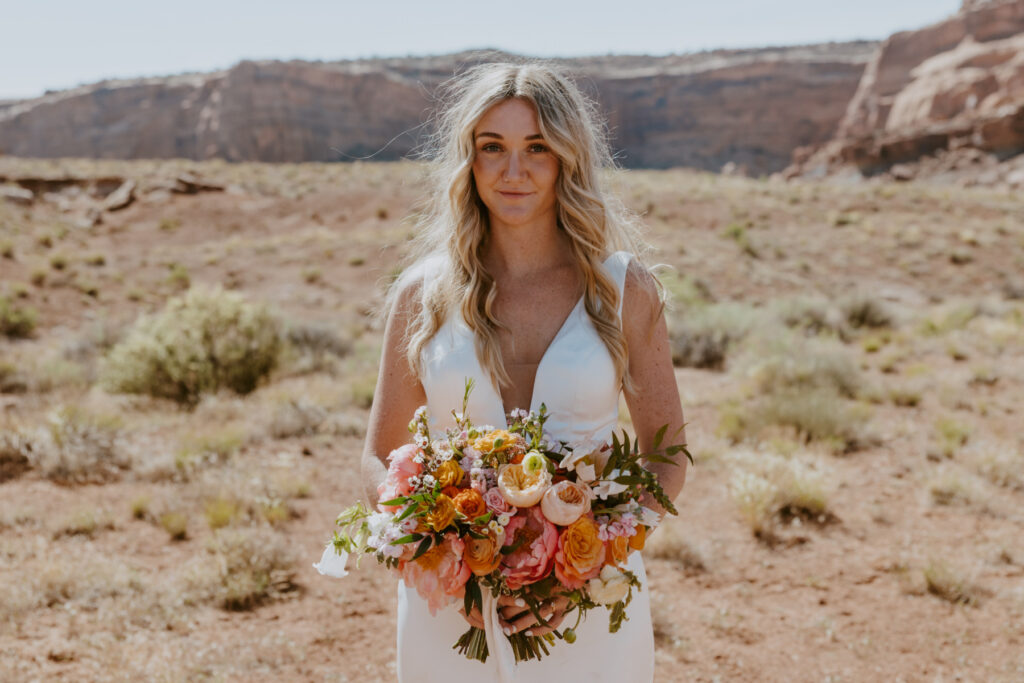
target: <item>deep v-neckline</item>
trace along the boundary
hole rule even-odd
[[[563,335],[573,320],[578,317],[578,310],[584,302],[585,294],[580,296],[573,308],[569,312],[543,352],[535,370],[530,395],[529,404],[524,409],[532,412],[537,396],[537,382],[543,377],[541,370],[552,349]],[[508,426],[508,413],[505,409],[505,404],[499,387],[495,385],[489,374],[483,370],[475,353],[473,355],[481,375],[486,378],[499,407],[506,430]],[[602,260],[602,267],[607,267],[608,263],[614,255],[614,253]],[[523,409],[523,406],[514,406],[513,411],[517,408]]]

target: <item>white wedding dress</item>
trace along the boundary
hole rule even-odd
[[[608,611],[602,607],[592,610],[577,630],[577,640],[573,645],[558,639],[548,656],[499,670],[500,658],[491,653],[486,663],[467,659],[451,647],[469,626],[458,612],[461,600],[431,616],[425,600],[399,580],[397,626],[398,678],[401,683],[499,683],[514,682],[601,683],[645,683],[653,680],[654,644],[646,576],[640,553],[631,554],[627,567],[641,579],[645,590],[635,592],[619,633],[608,633]],[[577,442],[587,439],[609,440],[617,424],[621,384],[616,382],[613,361],[586,313],[581,299],[562,325],[538,365],[530,410],[537,410],[543,401],[550,416],[544,428],[557,440]],[[477,360],[472,332],[458,314],[451,316],[424,349],[422,356],[423,380],[432,430],[442,430],[452,425],[451,410],[461,408],[466,379],[471,377],[475,385],[469,397],[468,413],[474,423],[506,427],[502,398]],[[618,251],[607,258],[603,266],[618,285],[621,298],[630,254]]]

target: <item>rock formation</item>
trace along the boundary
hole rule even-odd
[[[424,139],[435,87],[467,63],[508,55],[468,53],[437,57],[363,60],[332,63],[293,61],[244,61],[225,71],[99,83],[0,106],[0,152],[18,156],[57,157],[226,159],[232,161],[341,161],[370,156],[378,160],[396,159],[415,152]],[[611,57],[562,60],[601,103],[623,165],[631,167],[691,166],[716,171],[731,161],[738,172],[767,173],[784,168],[796,146],[820,144],[831,137],[877,43],[862,41],[795,47],[718,51],[663,57]]]
[[[941,173],[961,165],[975,163],[987,153],[999,161],[1024,153],[1024,0],[965,0],[959,13],[949,19],[920,30],[897,33],[883,42],[870,62],[832,140],[816,150],[798,149],[793,164],[785,173],[788,177],[845,174],[873,175],[886,172],[902,180],[917,175],[906,163],[942,157],[949,163],[925,163]]]

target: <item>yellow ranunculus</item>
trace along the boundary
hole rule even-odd
[[[434,475],[443,488],[450,486],[458,486],[461,482],[465,472],[453,458],[445,461],[435,470]]]
[[[456,509],[453,500],[448,496],[444,494],[439,494],[430,512],[424,516],[426,523],[436,531],[439,532],[451,524],[455,517]]]

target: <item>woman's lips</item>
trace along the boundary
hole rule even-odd
[[[510,198],[517,198],[526,197],[532,193],[526,192],[504,191],[498,191],[502,196]]]

